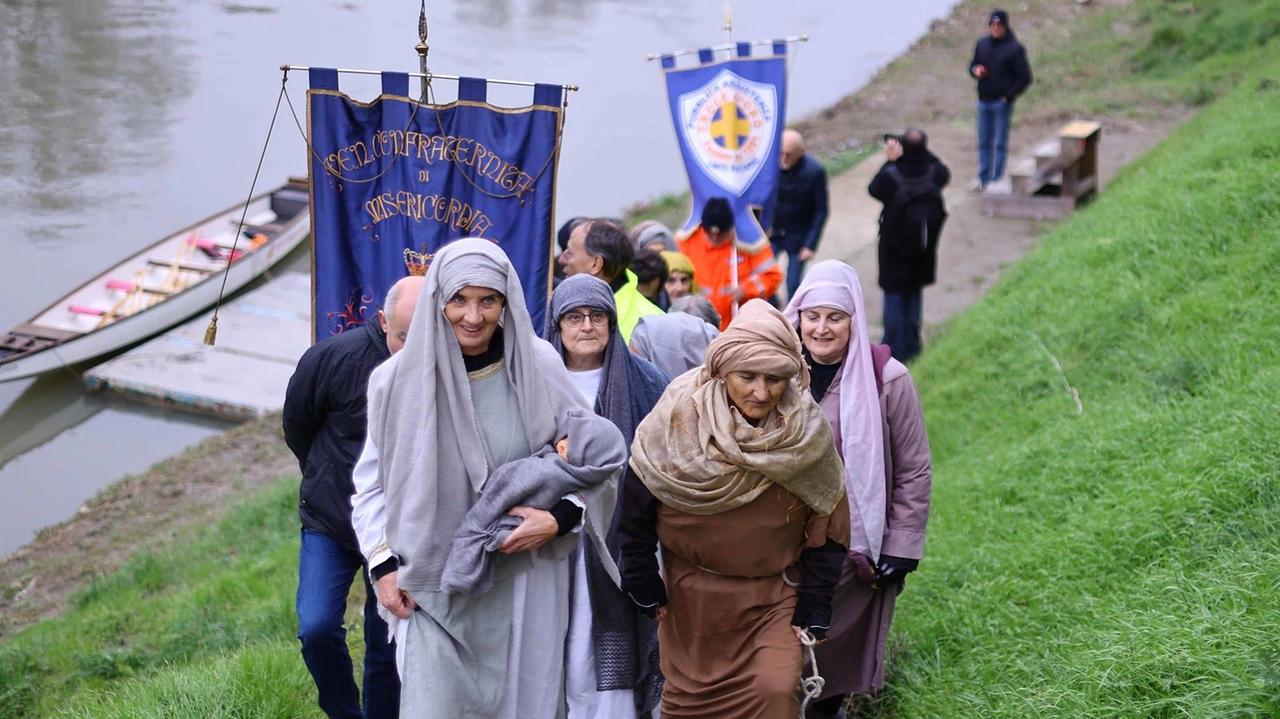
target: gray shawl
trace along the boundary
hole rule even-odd
[[[563,281],[553,293],[543,336],[559,353],[563,353],[563,342],[558,321],[575,308],[585,307],[607,313],[610,317],[609,338],[605,351],[603,376],[594,408],[597,413],[613,422],[622,432],[629,446],[634,436],[635,428],[660,397],[670,379],[647,361],[636,357],[629,350],[618,329],[616,302],[610,286],[598,278],[588,275],[576,275]]]
[[[592,611],[592,638],[595,651],[597,690],[634,689],[639,713],[648,714],[660,693],[662,680],[659,667],[656,624],[639,615],[630,599],[619,590],[617,579],[605,571],[620,554],[615,530],[609,533],[607,551],[599,551],[599,545],[585,544],[586,576]],[[604,371],[594,410],[620,429],[629,446],[635,430],[661,397],[669,382],[667,375],[649,362],[631,353],[617,328],[617,310],[613,292],[607,283],[589,275],[575,275],[562,282],[553,295],[544,335],[559,352],[564,350],[558,321],[572,310],[582,307],[606,312],[610,316],[609,339],[604,356]],[[620,518],[616,513],[612,527],[616,527]]]
[[[572,493],[584,494],[617,477],[626,460],[626,447],[619,429],[585,409],[575,408],[569,410],[555,436],[568,438],[568,459],[562,459],[553,447],[545,446],[532,456],[500,466],[489,479],[479,499],[467,514],[455,535],[442,579],[443,591],[472,595],[484,593],[493,587],[495,559],[492,555],[523,520],[506,513],[513,505],[548,509],[566,495]],[[619,583],[616,566],[602,546],[597,546],[605,570],[615,585]]]
[[[722,317],[711,302],[706,296],[698,294],[682,296],[671,302],[669,314],[686,313],[700,318],[705,322],[718,329],[721,325]]]
[[[530,448],[541,448],[554,440],[556,428],[569,410],[584,405],[571,385],[565,367],[554,349],[535,335],[515,269],[498,245],[482,239],[464,239],[446,246],[438,253],[427,274],[404,349],[374,371],[370,379],[368,408],[369,438],[379,451],[378,481],[385,494],[387,543],[400,559],[398,586],[411,593],[441,591],[441,578],[455,534],[494,470],[487,456],[471,400],[470,385],[457,339],[442,311],[448,299],[468,285],[493,289],[504,294],[504,358],[519,401],[521,418]],[[614,508],[615,484],[610,482],[584,494],[584,527],[596,542],[603,543]]]
[[[693,315],[680,312],[674,312],[669,314],[641,317],[633,332],[630,344],[632,351],[656,365],[672,378],[676,378],[688,371],[702,365],[707,346],[720,334],[718,328]]]

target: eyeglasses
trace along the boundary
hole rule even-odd
[[[580,327],[585,319],[589,319],[591,324],[598,327],[602,327],[607,325],[609,321],[609,314],[599,311],[593,311],[588,314],[576,312],[571,312],[563,316],[560,320],[568,326],[573,327]]]

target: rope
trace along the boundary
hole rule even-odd
[[[812,672],[811,676],[807,677],[801,676],[800,683],[803,695],[798,718],[805,719],[807,708],[811,701],[815,700],[822,694],[825,684],[825,679],[820,675],[816,660],[814,648],[818,643],[807,628],[801,631],[799,638],[807,656],[807,660]]]
[[[260,157],[242,213],[234,237],[211,320],[204,337],[204,344],[212,346],[216,341],[218,315],[223,298],[230,270],[235,258],[236,248],[242,232],[249,207],[252,200],[273,132],[275,123],[279,113],[282,99],[287,97],[286,88],[288,71],[284,70],[280,92]]]

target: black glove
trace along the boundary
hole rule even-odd
[[[907,574],[918,567],[919,560],[896,557],[888,555],[882,555],[876,568],[877,576],[871,585],[873,589],[886,589],[901,583]]]
[[[801,595],[798,599],[791,623],[793,626],[808,629],[812,637],[817,641],[825,639],[831,623],[832,608],[830,602],[816,602]]]
[[[833,594],[840,579],[847,548],[832,539],[828,539],[822,547],[807,547],[802,551],[799,561],[801,576],[798,588],[797,606],[793,614],[792,625],[808,629],[815,640],[824,640],[831,623]]]
[[[626,593],[635,605],[640,613],[651,619],[655,618],[657,610],[669,603],[665,588],[665,583],[659,574],[654,573],[633,577],[629,577],[624,574],[622,590]]]

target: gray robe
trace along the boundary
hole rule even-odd
[[[891,359],[884,369],[880,402],[885,446],[886,520],[882,554],[910,559],[922,559],[931,494],[931,459],[918,392],[905,366]],[[873,692],[883,687],[885,651],[896,600],[904,585],[900,584],[887,591],[874,590],[858,579],[852,562],[846,562],[845,570],[834,597],[832,623],[827,640],[816,648],[816,658],[825,681],[824,697]],[[839,380],[837,376],[820,404],[837,437],[836,444],[840,448],[839,405]]]
[[[418,607],[396,632],[404,657],[402,668],[401,716],[417,719],[519,719],[525,717],[563,718],[563,653],[568,624],[569,563],[566,558],[577,538],[560,538],[537,550],[496,557],[490,592],[474,596],[443,591],[410,592]],[[488,411],[480,430],[486,458],[498,468],[530,456],[520,411],[495,411],[515,404],[515,391],[504,367],[482,379],[472,379],[471,392],[478,413]]]

